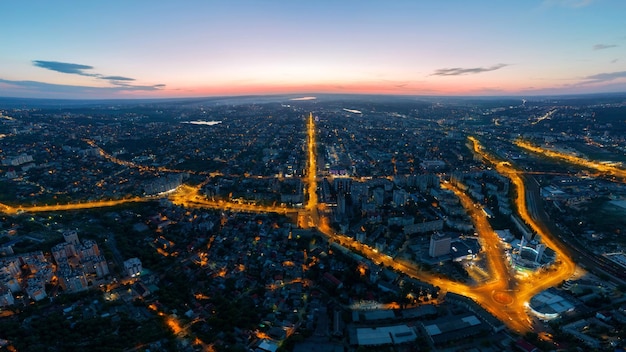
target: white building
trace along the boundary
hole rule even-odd
[[[136,258],[131,258],[125,261],[124,262],[124,271],[129,275],[127,276],[134,277],[139,276],[142,271],[143,270],[141,260],[140,262],[139,258],[134,257]]]
[[[79,245],[80,243],[77,233],[77,231],[73,230],[67,230],[69,231],[64,231],[63,234],[64,239],[67,243],[71,243],[75,245]]]
[[[429,254],[432,258],[446,255],[450,253],[451,245],[451,237],[447,236],[440,233],[435,233],[431,235],[429,249]]]

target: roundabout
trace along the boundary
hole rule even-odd
[[[502,291],[494,291],[492,295],[493,300],[497,303],[502,305],[507,306],[513,303],[514,301],[514,297],[510,294],[508,292]]]

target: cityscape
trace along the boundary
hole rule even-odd
[[[432,1],[315,0],[55,1],[1,1],[0,70],[0,352],[179,352],[449,352],[626,351],[626,0]]]
[[[365,95],[278,95],[152,100],[66,101],[2,98],[0,112],[0,348],[11,351],[74,350],[141,351],[617,351],[626,346],[626,239],[625,94],[529,97],[420,97]]]

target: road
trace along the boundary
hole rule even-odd
[[[213,176],[222,175],[222,173],[218,171],[210,172],[198,172],[190,170],[185,170],[175,169],[164,167],[147,166],[129,161],[123,160],[113,156],[105,151],[95,143],[95,141],[87,139],[83,139],[83,141],[92,147],[97,149],[100,156],[108,160],[113,163],[131,168],[134,168],[145,171],[157,171],[161,172],[184,173]]]
[[[306,203],[303,209],[209,200],[198,192],[201,186],[192,187],[184,184],[168,196],[169,200],[180,206],[192,208],[206,208],[247,212],[298,213],[298,221],[307,223],[335,242],[347,248],[358,250],[364,255],[380,265],[389,266],[409,276],[439,287],[444,291],[453,292],[471,298],[513,330],[522,333],[532,330],[532,325],[525,306],[532,297],[543,290],[556,285],[572,276],[575,269],[575,265],[560,242],[556,240],[545,226],[531,217],[527,207],[525,183],[520,175],[520,171],[513,168],[509,163],[500,161],[486,152],[475,138],[470,137],[475,152],[480,154],[486,162],[494,165],[499,173],[509,178],[517,191],[515,201],[520,218],[528,224],[532,230],[541,236],[543,242],[557,253],[557,264],[553,265],[549,271],[540,271],[523,278],[516,278],[505,262],[504,252],[497,237],[479,206],[459,190],[446,183],[442,186],[455,192],[470,215],[480,237],[481,243],[488,262],[489,280],[472,286],[462,283],[453,281],[440,275],[420,270],[416,263],[393,258],[331,229],[328,218],[324,213],[325,204],[319,202],[317,194],[317,148],[314,118],[312,112],[307,119],[307,171],[304,179],[306,192]],[[15,207],[0,204],[0,208],[7,213],[16,213],[20,211],[55,211],[84,209],[118,205],[123,203],[147,201],[156,199],[138,197],[133,199],[89,202],[75,204]],[[135,164],[126,166],[139,167]]]
[[[218,200],[220,201],[209,200],[204,196],[199,193],[199,187],[194,187],[187,185],[183,185],[178,187],[176,191],[170,194],[168,198],[173,203],[177,205],[189,208],[202,208],[257,213],[273,213],[286,214],[297,213],[299,210],[295,208],[272,206],[266,206],[248,203],[241,203]]]
[[[502,163],[485,152],[475,138],[469,138],[474,144],[474,150],[482,155],[485,160],[497,166],[497,171],[510,178],[517,191],[516,202],[521,218],[530,225],[532,229],[541,235],[545,244],[556,251],[560,264],[554,265],[550,272],[538,272],[522,279],[517,279],[505,264],[505,256],[498,237],[490,226],[484,213],[463,193],[449,185],[443,186],[454,191],[468,211],[480,236],[489,265],[490,279],[485,283],[472,286],[454,281],[437,275],[419,270],[418,266],[414,263],[392,258],[331,229],[327,217],[320,217],[316,202],[309,201],[306,207],[307,211],[312,213],[311,218],[315,227],[332,241],[350,249],[357,250],[374,262],[385,266],[389,266],[409,276],[439,287],[443,290],[460,294],[473,299],[513,330],[522,333],[532,330],[532,321],[528,315],[526,306],[532,297],[543,290],[553,286],[572,276],[576,267],[559,244],[552,240],[548,231],[530,217],[526,206],[525,185],[517,170],[507,163]],[[311,195],[316,192],[315,181],[315,149],[313,117],[309,115],[308,130],[308,159],[309,171],[307,176],[309,199],[316,201],[317,197]]]
[[[545,224],[551,233],[569,250],[570,256],[576,259],[576,262],[583,266],[587,269],[597,274],[607,276],[618,285],[626,285],[626,274],[621,266],[603,256],[594,254],[585,244],[580,242],[579,238],[568,230],[563,230],[559,228],[550,220],[549,215],[545,212],[542,201],[540,197],[540,187],[534,177],[524,176],[526,180],[528,200],[530,210],[534,209],[531,215],[541,223]]]
[[[569,163],[598,171],[603,174],[611,175],[620,178],[622,182],[626,182],[626,170],[623,169],[611,164],[607,163],[598,162],[573,155],[543,148],[519,139],[515,141],[515,145],[526,150],[552,158],[561,160]]]
[[[107,200],[89,201],[76,203],[72,203],[52,205],[29,205],[11,206],[3,204],[0,204],[0,209],[7,214],[16,214],[24,212],[34,213],[39,212],[65,211],[76,210],[81,210],[116,206],[129,203],[143,202],[153,200],[155,198],[139,197],[135,197],[131,198],[114,200]]]
[[[626,284],[626,274],[620,266],[609,260],[601,256],[596,255],[590,251],[576,237],[565,232],[553,225],[543,208],[539,195],[539,186],[536,180],[530,176],[526,178],[533,181],[525,182],[528,186],[529,191],[526,193],[529,197],[528,207],[532,210],[531,215],[541,223],[545,224],[550,228],[549,231],[559,238],[562,243],[566,242],[571,254],[576,257],[576,260],[590,270],[597,271],[598,273],[607,275],[618,284]],[[596,170],[602,175],[611,175],[621,179],[621,182],[626,182],[626,170],[620,168],[614,165],[589,160],[576,156],[543,148],[522,140],[516,140],[515,144],[523,149],[552,158],[558,159],[578,166]]]

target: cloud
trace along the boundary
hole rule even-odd
[[[98,78],[106,80],[117,81],[135,81],[135,79],[121,76],[98,76]]]
[[[617,45],[611,44],[597,44],[593,46],[593,50],[600,50],[617,47]]]
[[[600,73],[583,77],[572,78],[575,82],[564,84],[559,86],[555,86],[551,88],[541,88],[537,89],[533,87],[527,87],[526,92],[538,95],[543,94],[582,94],[608,92],[622,92],[626,91],[626,71],[619,71],[615,72],[610,72]]]
[[[137,86],[130,85],[124,86],[100,87],[54,84],[36,81],[22,81],[8,80],[0,78],[0,96],[32,97],[39,98],[43,97],[52,98],[68,98],[72,99],[81,98],[110,98],[123,96],[123,92],[144,92],[157,91],[165,88],[164,84]]]
[[[136,90],[151,91],[158,90],[163,88],[167,85],[163,84],[147,85],[132,85],[120,82],[114,83],[114,84],[119,87],[120,90],[131,90],[138,91]]]
[[[98,73],[85,72],[88,70],[93,70],[94,66],[80,64],[40,60],[33,60],[33,65],[38,67],[62,73],[91,77],[98,79],[107,81],[111,84],[125,90],[143,90],[145,91],[162,89],[165,85],[164,84],[148,85],[138,85],[130,84],[127,82],[133,82],[137,80],[129,77],[114,75],[105,75]]]
[[[84,72],[86,70],[90,70],[95,68],[91,66],[71,63],[58,62],[54,61],[34,60],[32,65],[50,70],[63,73],[94,77],[98,77],[98,75]]]
[[[510,65],[507,64],[500,63],[489,67],[462,68],[445,68],[436,70],[436,71],[430,75],[442,76],[453,76],[471,74],[475,74],[497,70]]]
[[[586,82],[584,83],[590,83],[605,82],[610,81],[621,78],[626,78],[626,71],[617,71],[619,72],[601,73],[585,77]]]

